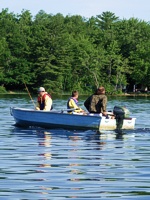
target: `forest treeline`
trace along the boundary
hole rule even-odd
[[[83,93],[91,92],[94,88],[101,85],[105,86],[108,92],[121,91],[127,87],[128,90],[133,90],[133,86],[140,87],[150,87],[150,23],[135,18],[125,19],[119,19],[114,13],[106,12],[91,18],[87,19],[79,15],[65,16],[59,13],[55,15],[48,14],[41,10],[37,15],[33,17],[30,11],[24,10],[19,14],[15,14],[8,11],[8,9],[3,9],[0,13],[0,86],[9,90],[25,90],[24,82],[31,91],[35,91],[40,86],[44,86],[48,91],[57,93],[68,92],[76,89]]]

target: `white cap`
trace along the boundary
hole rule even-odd
[[[40,87],[38,90],[38,92],[45,92],[45,88],[44,87]]]

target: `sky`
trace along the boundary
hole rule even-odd
[[[134,17],[134,18],[138,18],[139,20],[150,21],[150,0],[0,0],[0,11],[3,9],[8,8],[9,12],[13,12],[16,14],[20,14],[23,9],[25,10],[29,10],[34,17],[40,10],[44,10],[47,14],[51,14],[56,15],[54,14],[60,13],[64,15],[64,16],[69,15],[80,15],[86,18],[91,18],[89,17],[99,15],[103,12],[109,11],[115,14],[115,16],[119,17],[121,19],[128,19]]]

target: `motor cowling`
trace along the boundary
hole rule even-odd
[[[123,116],[124,120],[126,118],[129,118],[130,114],[129,110],[125,107],[117,106],[115,106],[113,110],[113,112],[115,116],[118,115]]]
[[[128,109],[126,107],[116,106],[115,106],[113,110],[113,114],[115,115],[116,123],[116,128],[118,129],[122,129],[123,124],[123,120],[126,118],[129,118],[130,113]]]

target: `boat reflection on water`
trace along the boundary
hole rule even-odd
[[[105,158],[103,155],[110,147],[117,148],[118,142],[115,143],[116,139],[124,140],[124,133],[117,133],[113,132],[105,133],[101,133],[94,131],[71,131],[60,129],[47,130],[38,128],[23,129],[21,128],[14,128],[12,131],[13,137],[19,137],[19,142],[23,143],[24,152],[33,152],[27,156],[30,164],[29,166],[31,171],[34,171],[34,182],[38,183],[39,188],[38,193],[42,195],[41,199],[45,199],[47,200],[49,195],[54,195],[62,189],[62,184],[64,190],[68,191],[68,184],[70,192],[67,198],[77,198],[83,190],[84,186],[84,182],[92,182],[101,180],[103,181],[100,175],[97,175],[92,177],[86,175],[88,174],[87,169],[98,169],[105,164],[104,162]],[[123,147],[123,141],[119,147],[119,148]],[[106,165],[108,164],[106,159]]]
[[[52,138],[50,133],[45,131],[43,134],[43,138],[42,141],[39,141],[39,146],[42,146],[46,148],[44,149],[48,149],[43,152],[37,155],[44,157],[44,160],[51,160],[52,156],[51,149],[51,140]],[[42,163],[39,167],[44,167],[48,168],[46,167],[51,167],[51,164],[48,162],[44,163],[46,162]]]
[[[42,136],[43,140],[40,142],[39,143],[40,146],[51,147],[51,139],[52,137],[50,132],[44,131],[43,133],[42,131]],[[39,133],[41,137],[41,132],[38,132],[37,130],[37,134],[39,137]]]
[[[12,131],[15,136],[17,136],[21,137],[25,139],[32,138],[36,142],[38,146],[43,147],[42,151],[39,155],[44,157],[46,160],[50,160],[52,157],[52,153],[50,152],[54,149],[52,146],[58,145],[58,150],[60,145],[60,149],[64,145],[60,142],[65,142],[64,146],[64,150],[66,148],[67,150],[67,146],[70,146],[72,152],[73,151],[78,150],[78,142],[80,142],[80,146],[82,142],[84,147],[85,144],[84,141],[89,142],[87,143],[91,146],[95,146],[91,149],[95,148],[95,150],[102,150],[108,141],[108,139],[115,139],[124,140],[125,135],[126,137],[126,132],[120,131],[119,132],[109,131],[101,132],[88,130],[90,131],[72,131],[61,129],[54,129],[48,130],[40,128],[30,128],[26,129],[15,127]],[[50,162],[45,162],[40,165],[42,165],[46,167],[51,167],[51,166]],[[66,140],[66,139],[70,141],[69,144]],[[77,148],[73,148],[73,146],[75,147]],[[93,145],[94,144],[95,144],[97,145]]]
[[[112,137],[118,139],[124,139],[124,136],[129,135],[127,134],[131,132],[129,131],[120,130],[112,131],[102,131],[104,132],[90,130],[86,131],[79,131],[73,130],[75,131],[60,129],[51,129],[33,128],[35,127],[28,128],[14,127],[16,128],[12,129],[12,133],[16,135],[16,136],[28,138],[35,137],[35,135],[37,139],[41,139],[39,141],[39,146],[51,147],[51,139],[57,137],[58,139],[65,138],[69,140],[76,141],[83,139],[81,140],[89,140],[93,141],[93,140],[97,141],[97,140],[99,141],[104,138]],[[132,133],[134,132],[132,129]]]

